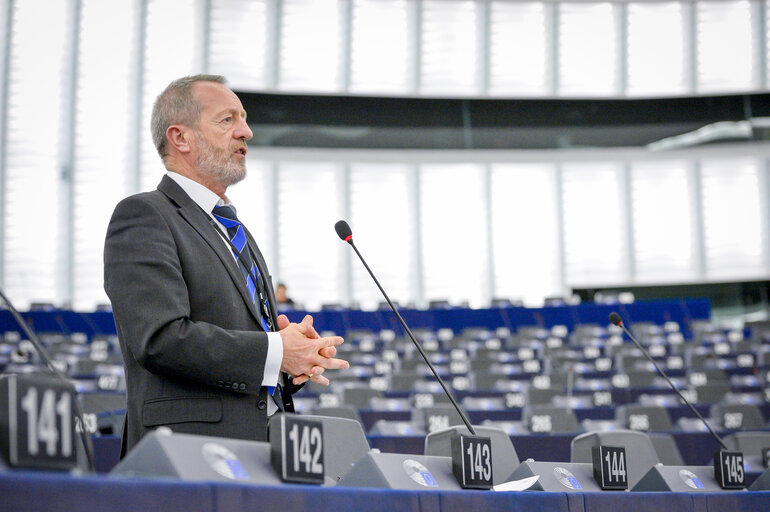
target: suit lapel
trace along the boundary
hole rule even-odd
[[[179,214],[201,237],[216,254],[223,264],[243,299],[245,304],[261,329],[261,314],[257,311],[256,306],[251,300],[245,281],[235,259],[217,232],[218,228],[207,214],[168,176],[164,176],[157,188],[178,205]]]

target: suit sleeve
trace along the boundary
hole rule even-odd
[[[184,276],[177,245],[170,223],[147,196],[133,196],[118,203],[108,228],[104,254],[105,290],[111,302],[119,336],[128,353],[147,371],[168,377],[188,380],[220,388],[233,382],[233,391],[258,394],[262,382],[268,348],[267,334],[260,330],[233,330],[192,317],[189,288]],[[227,308],[212,303],[212,308],[224,308],[219,314],[226,314]],[[201,275],[205,275],[206,269],[200,269]]]

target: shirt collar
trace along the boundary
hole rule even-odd
[[[172,171],[167,171],[168,177],[174,180],[196,204],[211,216],[211,212],[215,206],[221,206],[227,204],[234,207],[232,204],[226,202],[215,193],[203,185],[187,177]]]

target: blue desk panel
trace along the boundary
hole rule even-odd
[[[698,494],[682,493],[640,493],[618,492],[592,493],[499,493],[479,491],[401,491],[365,489],[323,488],[297,485],[275,486],[254,486],[220,483],[190,483],[157,479],[122,479],[103,476],[73,477],[63,475],[7,472],[0,474],[0,511],[28,512],[74,510],[79,512],[156,511],[170,512],[281,511],[333,512],[356,511],[442,512],[497,511],[525,512],[540,511],[567,512],[607,512],[632,510],[638,512],[660,512],[667,509],[682,512],[757,512],[770,510],[770,492],[733,492]]]
[[[678,322],[687,336],[689,323],[694,320],[708,320],[710,316],[710,302],[706,299],[689,299],[683,300],[640,301],[632,304],[602,305],[587,303],[574,306],[551,306],[539,308],[511,307],[479,309],[457,308],[426,310],[399,309],[411,329],[424,328],[434,330],[441,328],[450,328],[457,333],[468,327],[485,327],[491,329],[506,327],[513,331],[522,326],[550,327],[554,325],[565,325],[571,330],[578,324],[592,323],[605,326],[609,324],[608,315],[613,311],[618,311],[629,325],[639,321],[662,323],[669,320]],[[83,332],[90,338],[96,335],[107,335],[116,333],[112,312],[81,312],[53,309],[49,310],[24,312],[22,316],[36,332],[63,333]],[[352,329],[368,329],[376,332],[383,329],[392,329],[400,334],[405,334],[396,317],[390,310],[364,311],[342,309],[313,312],[314,324],[321,330],[330,330],[343,334]],[[0,313],[0,333],[8,331],[21,331],[9,311],[3,309]],[[287,311],[287,316],[293,321],[300,321],[307,311]]]

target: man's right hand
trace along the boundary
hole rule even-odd
[[[281,367],[282,371],[294,376],[293,383],[297,385],[309,380],[322,385],[329,385],[329,380],[321,374],[327,369],[346,369],[350,366],[347,361],[335,358],[337,345],[343,343],[343,338],[336,336],[320,338],[314,328],[312,316],[308,315],[298,324],[289,322],[285,316],[278,316],[278,325],[283,342],[283,359]]]

